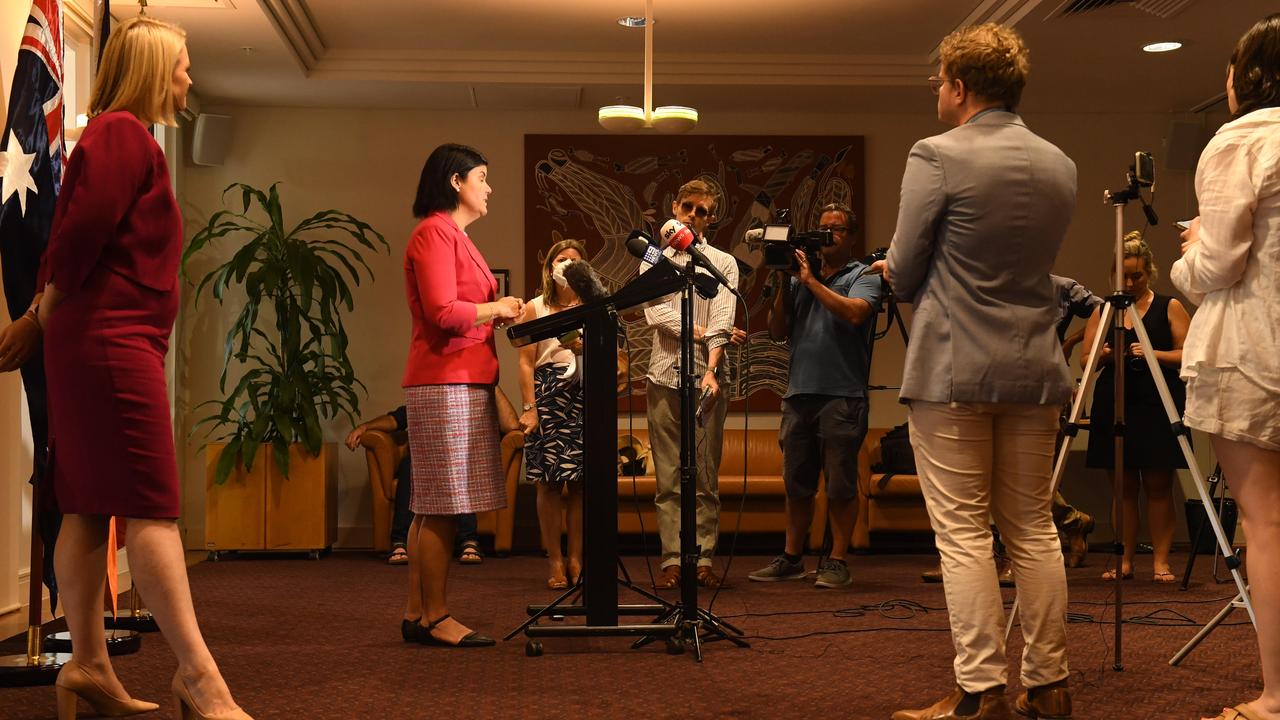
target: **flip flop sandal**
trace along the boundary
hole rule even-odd
[[[1115,574],[1115,570],[1106,570],[1101,576],[1102,580],[1114,581],[1116,576]],[[1132,571],[1123,573],[1122,579],[1127,580],[1132,579],[1134,576]]]
[[[569,588],[569,582],[564,576],[548,577],[547,584],[547,588],[550,590],[564,590]]]
[[[1254,713],[1247,703],[1242,703],[1232,708],[1226,709],[1212,720],[1263,720],[1260,716]]]
[[[468,541],[463,543],[459,558],[460,564],[481,564],[483,561],[483,555],[480,551],[477,543],[473,541]]]
[[[406,549],[403,547],[395,547],[387,557],[387,563],[393,565],[403,565],[409,563],[409,556]]]
[[[1177,580],[1176,576],[1170,571],[1166,570],[1153,573],[1153,582],[1160,584],[1174,584]]]

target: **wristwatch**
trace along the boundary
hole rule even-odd
[[[522,411],[528,411],[534,409],[537,405],[534,403],[524,403],[522,406]]]

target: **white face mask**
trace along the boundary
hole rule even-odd
[[[551,275],[556,284],[562,288],[567,287],[568,283],[564,275],[564,267],[570,260],[566,259],[555,264],[552,269]]]

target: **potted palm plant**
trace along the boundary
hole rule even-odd
[[[219,387],[223,397],[197,406],[210,410],[194,427],[206,426],[216,440],[207,444],[206,544],[213,553],[229,549],[307,549],[314,555],[336,538],[336,453],[333,443],[324,443],[320,422],[344,415],[353,423],[360,413],[358,391],[365,390],[352,369],[342,313],[354,310],[352,287],[361,283],[362,272],[374,278],[362,252],[390,252],[384,237],[365,222],[339,210],[320,210],[291,228],[286,226],[276,183],[265,191],[239,182],[226,187],[222,198],[238,190],[237,205],[214,213],[205,226],[196,233],[183,254],[182,271],[185,279],[189,260],[219,238],[245,238],[232,257],[203,276],[196,289],[196,304],[207,288],[220,305],[235,294],[245,303],[226,334]],[[233,367],[241,372],[233,384],[227,383]]]

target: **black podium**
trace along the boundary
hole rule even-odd
[[[529,637],[553,636],[673,636],[678,630],[671,623],[619,624],[619,615],[662,616],[672,605],[618,578],[616,364],[618,327],[617,312],[634,308],[681,290],[686,280],[677,267],[661,262],[607,298],[508,328],[508,337],[518,347],[581,329],[583,342],[584,428],[583,528],[584,538],[583,573],[578,587],[571,588],[548,606],[529,606],[530,620],[507,635],[506,640],[523,631]],[[541,616],[553,613],[557,616],[585,615],[586,624],[546,626],[534,623]],[[618,605],[618,588],[620,583],[656,602],[652,604]],[[541,644],[532,639],[526,649],[528,655],[541,655]],[[580,604],[561,604],[580,591]]]

